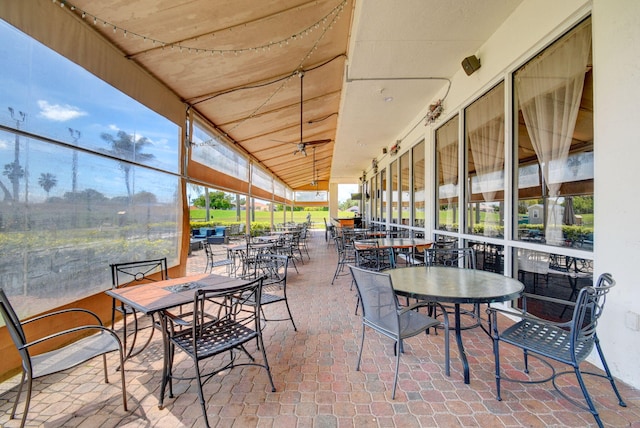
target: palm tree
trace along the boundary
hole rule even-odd
[[[10,181],[13,185],[14,192],[12,198],[14,201],[18,201],[18,184],[20,179],[24,178],[25,172],[21,165],[15,161],[4,165],[3,175],[7,176]],[[7,193],[5,190],[5,199],[7,199]],[[3,186],[3,191],[7,188]]]
[[[57,185],[57,179],[55,175],[50,173],[41,173],[41,174],[38,180],[38,184],[44,189],[47,194],[47,200],[49,197],[49,193],[51,189]]]
[[[107,133],[102,133],[100,137],[111,145],[111,150],[104,150],[104,152],[122,160],[119,163],[119,168],[123,171],[124,175],[128,198],[131,200],[132,194],[130,180],[130,175],[132,164],[129,162],[143,163],[156,157],[149,153],[140,153],[145,146],[153,144],[145,137],[135,140],[134,136],[122,131],[118,131],[117,137]]]

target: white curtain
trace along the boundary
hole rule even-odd
[[[562,238],[562,214],[558,198],[562,182],[554,178],[553,170],[566,168],[566,164],[572,139],[583,90],[584,81],[591,50],[591,24],[588,20],[519,70],[515,76],[516,90],[528,133],[542,170],[542,174],[548,193],[546,220],[546,242],[553,245],[560,245]]]
[[[486,202],[494,201],[496,192],[504,188],[504,85],[500,84],[469,107],[466,113],[467,133],[475,167],[476,181]]]
[[[442,178],[441,187],[446,187],[448,190],[443,191],[448,201],[451,201],[457,195],[457,191],[453,192],[454,189],[457,189],[458,177],[458,122],[457,117],[448,122],[438,129],[437,134],[437,148],[439,159],[439,165]],[[443,196],[439,195],[440,199]]]
[[[478,186],[485,202],[493,202],[498,191],[504,189],[504,84],[500,84],[468,107],[466,113],[467,134],[475,168],[475,182]],[[485,215],[483,232],[485,236],[495,236],[499,234],[499,223],[493,215]]]
[[[438,200],[447,199],[447,207],[450,214],[444,218],[439,219],[440,228],[444,227],[445,229],[454,230],[454,225],[457,221],[457,210],[458,204],[452,201],[458,196],[458,123],[460,123],[457,116],[450,120],[437,130],[436,143],[438,158],[438,166],[441,177],[438,189]]]

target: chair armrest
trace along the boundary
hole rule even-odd
[[[108,328],[101,325],[86,325],[77,327],[58,332],[26,343],[18,349],[23,349],[31,347],[55,338],[70,334],[77,333],[82,331],[95,330],[104,332],[113,336],[121,346],[121,340],[115,332]]]
[[[402,315],[403,313],[423,307],[427,307],[428,308],[434,306],[439,306],[442,312],[443,320],[442,324],[448,329],[449,325],[448,314],[446,310],[442,304],[438,302],[422,301],[418,301],[411,305],[402,308],[398,311],[398,315]]]
[[[432,302],[422,301],[417,301],[417,302],[411,305],[407,306],[403,306],[397,313],[402,314],[409,311],[424,307],[428,307],[431,306]]]
[[[93,317],[97,322],[97,326],[103,326],[102,320],[98,316],[98,315],[91,311],[86,309],[80,308],[69,308],[62,310],[52,312],[38,316],[22,321],[21,322],[22,325],[25,325],[35,321],[39,321],[47,318],[59,315],[66,314],[74,312],[84,313],[89,315]]]
[[[572,322],[557,322],[538,317],[534,315],[524,311],[519,308],[513,308],[505,309],[489,306],[486,310],[487,314],[491,317],[491,315],[496,315],[500,313],[510,316],[515,316],[522,320],[528,320],[533,321],[537,323],[542,323],[552,325],[559,327],[564,327],[569,326]],[[562,302],[562,300],[550,298],[553,300],[558,300]],[[497,317],[495,318],[496,323],[497,325]]]
[[[191,325],[191,323],[180,316],[174,314],[168,311],[165,311],[165,314],[168,320],[173,324],[180,327],[186,327]],[[190,313],[182,315],[192,315],[191,311]]]
[[[550,302],[575,307],[575,302],[570,301],[568,300],[560,299],[552,297],[540,295],[529,293],[523,293],[522,296],[524,300],[528,299],[532,299]]]

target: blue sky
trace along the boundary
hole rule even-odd
[[[172,172],[178,172],[178,144],[180,128],[112,87],[81,68],[0,20],[0,61],[2,65],[0,69],[0,122],[16,127],[16,120],[21,118],[20,112],[26,113],[25,120],[19,124],[20,128],[57,140],[72,143],[76,137],[78,145],[97,151],[109,149],[109,145],[100,137],[102,133],[108,133],[115,136],[120,129],[137,139],[145,136],[153,146],[142,152],[153,152],[155,158],[149,165]],[[58,172],[55,167],[71,157],[71,150],[48,148],[34,141],[27,143],[24,137],[21,141],[21,164],[28,167],[29,190],[35,198],[44,198],[42,189],[37,184],[38,177],[45,172],[57,174],[58,184],[51,192],[52,196],[71,189],[71,175]],[[118,165],[109,160],[91,159],[91,165],[78,164],[84,171],[81,189],[90,188],[106,192],[106,196],[120,195],[125,188],[122,175],[110,172],[111,180],[123,182],[116,187],[113,183],[100,184],[100,174],[93,173],[101,169],[111,170]],[[14,160],[15,136],[9,133],[0,133],[0,168]],[[30,144],[29,157],[26,158],[26,144]],[[5,176],[0,176],[6,186],[10,184]],[[14,110],[13,118],[9,108]]]

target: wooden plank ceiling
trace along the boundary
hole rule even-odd
[[[233,141],[293,189],[316,189],[311,182],[317,180],[319,190],[328,188],[352,12],[353,5],[345,0],[142,0],[138,1],[120,0],[74,0],[69,12],[83,15],[88,27],[99,32],[131,60],[136,62],[177,94],[196,111],[209,120]],[[300,142],[328,141],[320,144],[299,146]],[[316,165],[313,169],[314,150]]]

